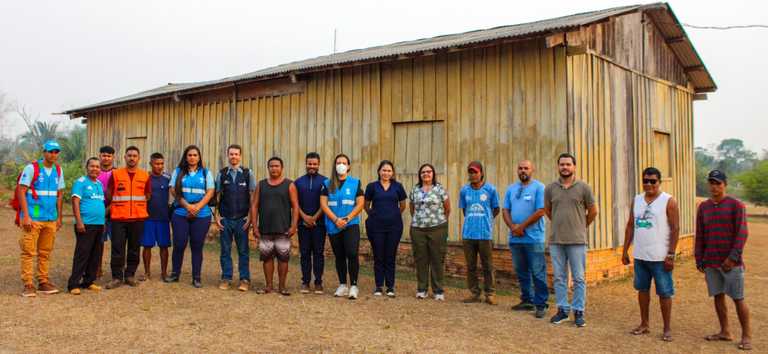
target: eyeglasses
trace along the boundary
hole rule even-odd
[[[517,199],[519,199],[523,190],[522,186],[521,188],[519,188],[515,197]]]
[[[649,184],[654,185],[660,181],[657,179],[642,179],[643,184]]]
[[[434,172],[427,170],[423,171],[421,171],[420,174],[423,175],[427,174],[431,174]]]

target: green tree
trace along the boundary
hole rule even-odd
[[[83,165],[86,155],[86,148],[87,136],[85,127],[79,127],[77,126],[67,131],[58,138],[61,148],[61,156],[62,162],[75,162]]]
[[[736,177],[736,179],[741,185],[743,198],[759,206],[768,206],[768,158],[761,161],[758,165],[751,169],[743,172]]]

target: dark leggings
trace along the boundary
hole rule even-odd
[[[180,274],[183,263],[185,250],[188,242],[190,246],[192,262],[192,277],[200,277],[203,258],[203,247],[205,242],[206,236],[211,224],[210,217],[196,217],[188,218],[173,213],[171,220],[171,224],[173,232],[172,274]]]
[[[360,229],[359,225],[352,225],[335,234],[329,234],[329,238],[335,258],[335,264],[340,284],[347,284],[347,269],[349,269],[349,286],[356,286],[358,278],[359,268],[359,261]]]
[[[402,229],[388,232],[376,232],[372,231],[368,227],[368,238],[371,245],[374,261],[374,274],[376,287],[383,287],[385,283],[388,288],[393,288],[395,280],[396,257],[400,241],[403,231]]]

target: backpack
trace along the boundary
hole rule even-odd
[[[244,177],[246,185],[246,190],[250,191],[250,169],[243,167],[241,167],[243,170]],[[229,172],[228,171],[229,167],[224,167],[219,171],[219,175],[224,175]],[[217,206],[220,202],[220,198],[224,195],[220,195],[216,202]],[[212,198],[216,200],[216,197]]]
[[[23,170],[17,177],[16,187],[14,191],[14,195],[12,200],[8,205],[12,207],[14,211],[16,211],[15,223],[18,228],[20,225],[21,212],[21,207],[18,195],[18,189],[19,183],[23,173]],[[29,188],[32,192],[33,199],[37,200],[37,194],[34,188],[34,183],[38,178],[40,170],[40,163],[37,161],[31,163],[33,167],[33,174],[31,182]],[[55,164],[54,165],[56,169],[57,176],[61,176],[61,169],[59,165]]]

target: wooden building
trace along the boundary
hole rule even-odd
[[[275,155],[285,160],[285,176],[294,179],[304,174],[304,155],[314,150],[322,155],[321,172],[330,176],[333,156],[342,152],[352,157],[352,174],[366,183],[376,180],[376,166],[383,158],[395,162],[397,179],[409,189],[417,180],[417,169],[423,162],[435,165],[438,180],[449,187],[454,211],[450,218],[450,242],[459,245],[462,220],[457,205],[459,189],[467,183],[466,167],[471,160],[479,160],[486,166],[486,181],[497,187],[501,196],[509,185],[517,181],[516,164],[525,158],[534,162],[536,178],[546,184],[557,177],[556,156],[567,151],[577,156],[577,176],[593,186],[601,213],[589,231],[588,282],[626,272],[619,259],[631,198],[642,191],[639,172],[652,165],[663,171],[663,189],[676,197],[681,207],[681,253],[690,252],[695,228],[695,177],[693,134],[693,102],[717,88],[668,4],[657,4],[621,7],[535,22],[357,50],[287,64],[239,76],[207,82],[168,85],[140,93],[64,112],[73,118],[86,117],[89,155],[96,156],[101,145],[110,145],[121,151],[132,144],[142,149],[144,169],[152,152],[163,152],[169,170],[177,164],[186,145],[195,144],[202,149],[205,166],[216,170],[226,165],[225,149],[231,142],[245,146],[243,165],[254,168],[257,177],[267,177],[266,160]],[[494,241],[499,247],[496,263],[502,274],[512,269],[506,245],[508,230],[499,216],[494,225]],[[462,252],[451,252],[448,268],[455,273],[464,273]],[[411,218],[406,211],[403,250],[409,249],[407,226]]]

